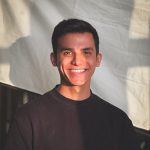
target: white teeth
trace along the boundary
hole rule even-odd
[[[72,69],[71,72],[75,72],[79,73],[84,71],[84,69]]]

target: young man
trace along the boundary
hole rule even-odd
[[[74,19],[70,19],[60,22],[55,28],[52,37],[53,52],[51,55],[52,64],[58,68],[60,76],[61,83],[58,85],[51,91],[42,96],[37,100],[27,104],[17,111],[14,120],[9,131],[7,143],[5,150],[137,150],[138,148],[132,123],[124,112],[108,103],[92,93],[90,89],[90,84],[91,78],[95,70],[95,68],[99,66],[103,55],[99,51],[99,39],[96,30],[88,23],[82,20]]]

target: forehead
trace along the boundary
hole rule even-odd
[[[73,46],[71,47],[78,46],[85,46],[83,47],[88,46],[94,46],[95,48],[95,44],[94,39],[92,34],[88,32],[85,32],[81,33],[68,33],[62,36],[58,39],[58,48],[65,46]]]

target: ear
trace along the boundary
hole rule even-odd
[[[96,62],[97,61],[96,63],[96,67],[99,67],[101,63],[102,57],[102,53],[98,53],[96,57],[97,57],[96,60],[97,58]]]
[[[57,66],[56,58],[54,53],[52,52],[50,55],[50,59],[53,66]]]

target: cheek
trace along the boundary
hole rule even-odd
[[[67,69],[68,67],[69,69],[69,64],[68,60],[64,59],[61,59],[61,62],[60,60],[58,66],[60,67],[58,67],[61,72],[65,73]]]
[[[71,63],[71,57],[63,58],[65,57],[60,57],[60,63],[63,67],[67,66],[66,67]]]
[[[96,59],[94,62],[93,60],[95,59],[90,59],[89,57],[88,62],[88,64],[93,68],[95,68],[97,64]]]

